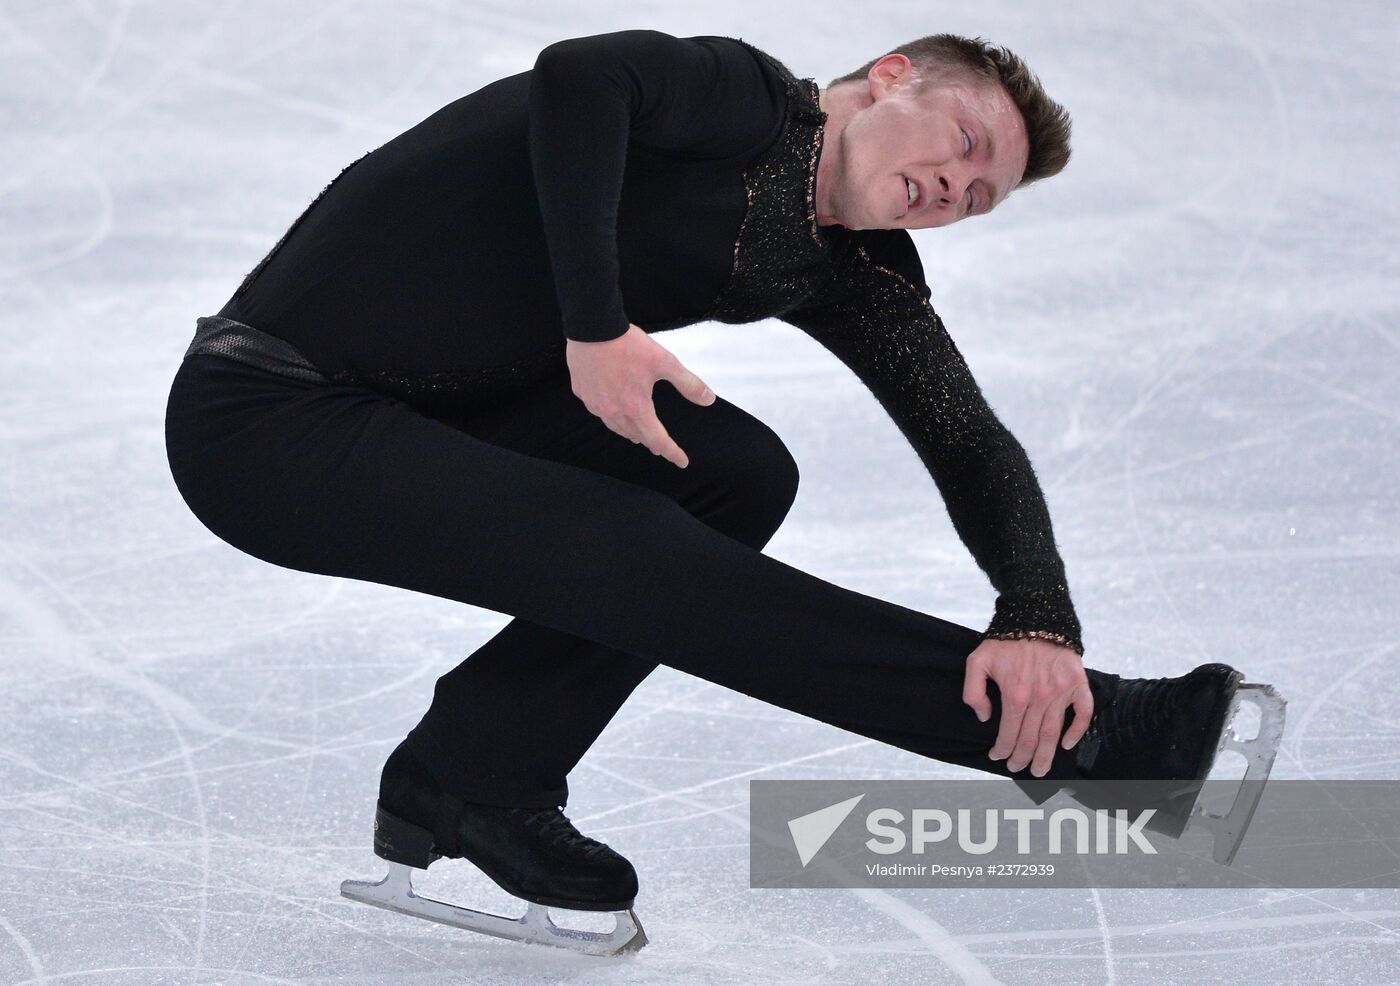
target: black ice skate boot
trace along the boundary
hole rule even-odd
[[[1087,808],[1155,809],[1144,827],[1172,838],[1180,837],[1194,817],[1214,833],[1216,862],[1230,864],[1256,807],[1282,737],[1285,702],[1271,686],[1244,683],[1242,674],[1228,665],[1211,662],[1177,678],[1129,679],[1094,671],[1096,702],[1088,730],[1075,748],[1074,776],[1061,782]],[[1246,774],[1226,815],[1213,814],[1197,803],[1218,753],[1228,749],[1239,751],[1246,759]],[[1258,735],[1246,741],[1230,727],[1243,701],[1253,702],[1261,712]],[[1047,786],[1031,797],[1044,802],[1054,789]]]
[[[342,886],[344,896],[404,913],[500,937],[558,945],[589,954],[616,954],[640,949],[648,941],[632,909],[639,886],[632,863],[605,844],[580,834],[559,808],[500,807],[468,802],[442,790],[430,769],[402,743],[384,764],[374,827],[374,853],[390,863],[390,876],[375,884],[347,880]],[[443,857],[468,859],[505,891],[529,903],[525,917],[514,919],[422,897],[412,891],[410,869],[423,869]],[[550,906],[574,910],[615,912],[616,928],[607,934],[560,928],[546,914]]]

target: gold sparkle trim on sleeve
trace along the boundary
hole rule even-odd
[[[863,245],[857,245],[829,283],[798,308],[779,317],[808,333],[849,367],[860,378],[907,439],[935,481],[957,533],[998,592],[996,612],[986,633],[998,637],[1037,637],[1061,643],[1081,653],[1080,632],[1044,496],[1025,450],[996,416],[924,291],[906,276],[873,260]]]

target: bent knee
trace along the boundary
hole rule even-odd
[[[694,447],[683,445],[690,455],[690,469],[696,470],[703,489],[709,492],[696,501],[697,512],[712,526],[749,543],[761,546],[777,530],[796,499],[800,478],[798,463],[782,439],[766,423],[719,397],[711,407],[698,409],[703,414],[713,413],[702,435],[691,435]]]
[[[735,473],[753,495],[770,504],[785,516],[796,499],[800,478],[797,462],[783,441],[765,425],[759,422],[768,439],[752,447],[749,454],[734,464]]]

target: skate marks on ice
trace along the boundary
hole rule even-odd
[[[95,861],[90,868],[66,863],[42,865],[8,862],[5,867],[23,876],[44,878],[0,896],[0,925],[23,954],[37,982],[59,981],[67,976],[46,973],[39,952],[14,923],[3,919],[6,903],[25,902],[18,915],[41,913],[58,920],[126,911],[145,915],[189,948],[192,961],[175,966],[115,966],[107,970],[114,978],[123,972],[237,973],[242,955],[225,968],[200,961],[212,929],[239,912],[213,902],[240,898],[260,905],[260,915],[278,903],[313,917],[352,926],[324,913],[321,897],[286,893],[233,872],[214,873],[215,851],[298,859],[292,851],[214,823],[206,795],[214,771],[196,768],[193,755],[231,740],[257,746],[274,743],[275,738],[209,720],[142,670],[134,659],[117,663],[93,652],[89,632],[71,631],[61,615],[69,608],[91,628],[101,630],[103,622],[39,572],[24,568],[70,607],[61,610],[44,602],[45,594],[0,577],[0,623],[21,628],[56,668],[95,680],[159,720],[178,747],[177,753],[105,772],[93,779],[52,769],[14,749],[0,748],[0,764],[43,786],[17,794],[7,789],[0,801],[0,813],[24,813],[34,820],[15,829],[5,848],[19,855],[47,848],[30,844],[36,833],[49,831],[96,846],[106,858],[136,858],[141,864],[125,873]],[[164,809],[160,799],[143,800],[139,793],[153,782],[189,787],[194,814]],[[126,839],[100,818],[142,819],[143,827],[169,826],[174,832],[156,840]],[[164,775],[154,769],[173,757],[184,769]],[[192,862],[198,868],[190,880],[151,875],[187,871]],[[183,919],[192,913],[198,919],[192,933],[165,915]],[[0,541],[0,557],[19,562],[11,546]],[[150,902],[140,900],[139,889],[159,891]],[[283,755],[263,762],[283,765],[295,758]],[[65,894],[64,887],[76,881],[83,893]],[[93,893],[92,886],[112,882],[111,890]],[[308,756],[315,753],[296,744],[282,743]],[[200,743],[192,742],[187,732],[202,735]],[[269,982],[291,982],[277,977],[266,977]]]
[[[808,761],[828,760],[838,752],[879,746],[869,740],[859,740],[817,752],[789,758],[757,768],[730,774],[681,788],[658,788],[594,763],[593,769],[623,786],[641,792],[643,797],[629,800],[578,822],[594,822],[607,815],[627,816],[645,804],[670,801],[690,813],[698,812],[740,833],[749,832],[748,818],[731,809],[710,804],[692,796],[710,789],[736,786],[745,791],[748,778],[794,770]],[[966,986],[991,986],[1001,981],[931,915],[911,906],[890,892],[877,888],[853,888],[846,892],[911,933],[927,948],[930,959],[943,966]]]

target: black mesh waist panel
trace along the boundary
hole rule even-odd
[[[311,382],[329,382],[328,378],[298,350],[286,341],[232,319],[220,316],[206,316],[197,319],[197,331],[184,356],[199,354],[218,356],[244,363],[280,375]]]

